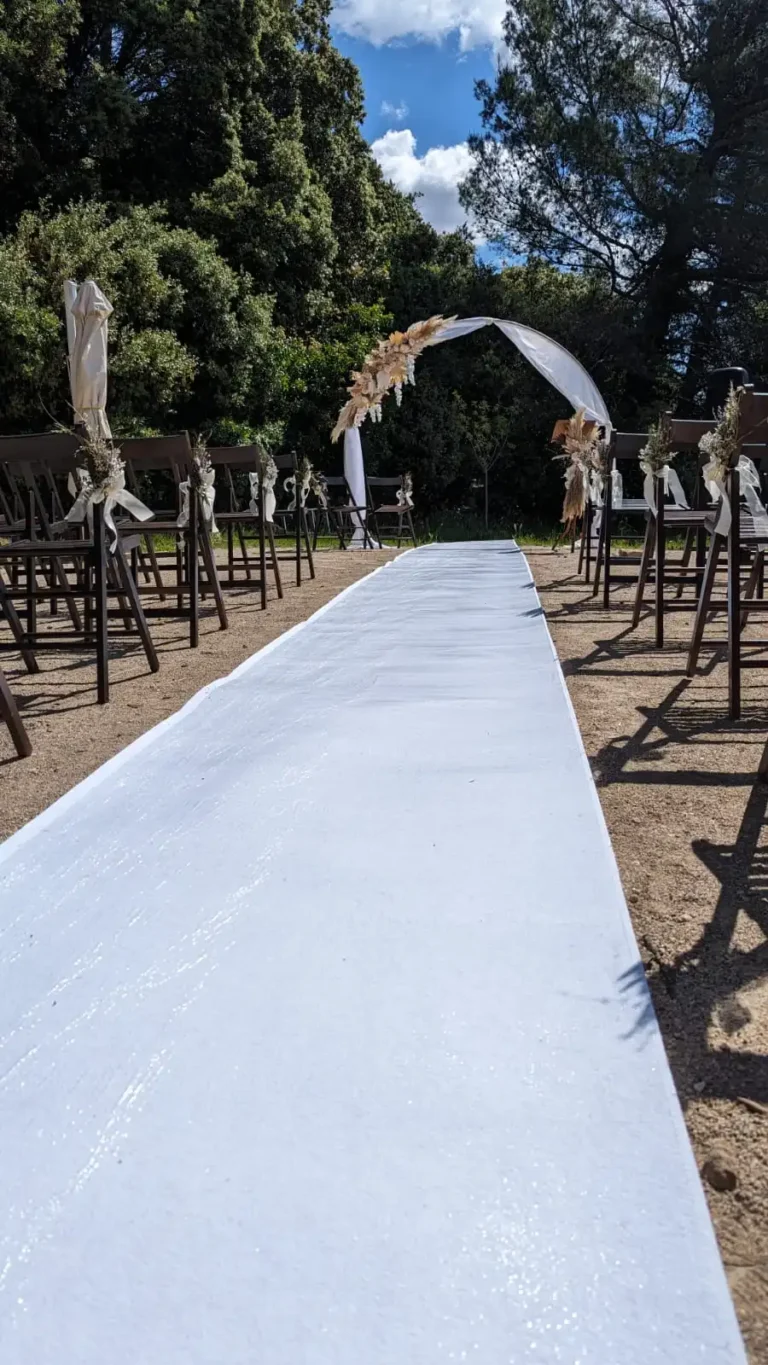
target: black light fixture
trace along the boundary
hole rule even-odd
[[[706,396],[705,403],[707,416],[713,416],[724,407],[731,386],[736,388],[749,384],[749,376],[747,370],[742,367],[730,367],[711,371],[707,376],[706,383]]]

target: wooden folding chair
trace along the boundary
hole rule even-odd
[[[66,436],[63,442],[35,437],[0,437],[0,463],[12,470],[15,482],[24,481],[25,531],[23,537],[15,535],[0,547],[0,606],[13,635],[13,642],[0,642],[0,649],[18,648],[29,671],[38,672],[37,653],[52,651],[94,651],[96,660],[98,702],[107,703],[109,696],[109,619],[120,618],[127,630],[137,629],[151,672],[159,670],[159,662],[124,553],[139,541],[137,536],[106,551],[103,504],[94,504],[92,531],[51,518],[63,508],[57,492],[52,509],[43,493],[64,485],[76,466],[77,439]],[[69,611],[71,629],[41,628],[37,606],[43,601],[52,606],[62,598]],[[15,603],[23,603],[23,623]],[[117,600],[117,607],[110,608],[110,599]],[[83,617],[76,606],[83,603]]]
[[[655,645],[662,648],[664,641],[664,619],[666,611],[695,611],[703,578],[706,543],[706,526],[713,509],[701,474],[705,461],[698,447],[702,435],[713,428],[713,422],[682,420],[667,413],[663,419],[668,425],[671,447],[676,456],[692,455],[694,459],[692,505],[687,508],[669,504],[662,472],[654,478],[654,506],[650,509],[637,584],[632,622],[633,629],[639,622],[648,584],[654,584]],[[681,560],[671,563],[667,557],[667,536],[685,534]],[[686,585],[694,588],[692,599],[682,599]],[[671,586],[675,589],[674,601],[668,598],[664,589]],[[695,549],[695,562],[692,568],[689,561]],[[675,464],[675,471],[680,474],[680,468]]]
[[[405,501],[397,502],[397,493],[403,494],[405,484],[404,476],[394,477],[385,477],[373,476],[366,479],[368,496],[369,514],[375,537],[379,544],[383,544],[383,535],[396,535],[398,549],[404,538],[409,539],[414,548],[417,544],[411,508]],[[386,498],[388,493],[391,500],[382,502],[377,499]],[[403,535],[404,523],[407,528],[407,535]]]
[[[362,528],[364,547],[368,549],[375,548],[369,529],[369,515],[370,509],[368,504],[357,506],[345,476],[330,476],[325,479],[328,499],[328,510],[334,520],[341,549],[347,549],[357,531]]]
[[[636,575],[614,574],[614,567],[641,566],[641,553],[616,555],[612,551],[613,534],[616,522],[628,518],[647,520],[649,513],[644,497],[623,496],[620,506],[614,504],[613,481],[610,473],[605,481],[596,562],[593,596],[598,596],[602,581],[602,603],[605,608],[610,607],[610,593],[615,586],[636,583]],[[626,474],[635,469],[639,452],[647,442],[647,434],[612,431],[608,451],[609,469],[617,468],[624,484]],[[642,534],[631,534],[625,537],[639,542],[644,539],[645,525]]]
[[[228,620],[213,550],[210,528],[206,523],[194,486],[190,479],[191,448],[187,432],[163,437],[121,439],[118,443],[126,463],[127,481],[131,489],[154,513],[152,521],[142,523],[140,532],[152,569],[151,580],[139,583],[140,564],[137,549],[132,554],[132,575],[142,596],[158,598],[160,605],[145,606],[146,616],[158,618],[186,616],[189,623],[190,647],[199,645],[200,597],[200,567],[204,572],[207,586],[213,597],[221,630],[228,628]],[[183,528],[178,525],[181,503],[180,484],[190,480],[188,525]],[[174,549],[161,548],[156,542],[161,538],[173,541]],[[166,585],[162,577],[162,568],[170,569],[173,583]],[[120,535],[130,533],[127,523],[120,523]],[[176,605],[165,605],[168,593],[176,599]]]
[[[220,496],[227,506],[216,506],[216,523],[225,529],[227,538],[227,577],[224,586],[231,587],[256,584],[260,591],[262,609],[267,607],[268,563],[271,569],[278,597],[284,597],[272,522],[266,520],[263,481],[261,466],[262,452],[256,444],[231,447],[212,447],[209,452],[213,466],[217,471],[217,504]],[[249,532],[257,538],[258,573],[254,580],[252,560],[248,553]],[[252,490],[255,490],[255,511],[251,510]]]
[[[768,640],[743,639],[743,632],[751,614],[763,615],[768,609],[768,601],[762,596],[765,555],[768,544],[768,530],[761,516],[759,523],[742,505],[739,460],[743,454],[755,461],[768,459],[768,393],[757,393],[748,385],[741,399],[739,449],[726,475],[725,493],[730,509],[730,525],[726,536],[718,532],[719,509],[711,513],[706,524],[710,539],[689,654],[687,672],[690,677],[695,674],[708,616],[726,612],[729,694],[729,713],[732,719],[739,719],[741,712],[741,673],[744,668],[768,668]],[[725,601],[713,600],[716,571],[723,549],[727,554],[727,595]],[[744,567],[748,569],[746,583],[741,582]]]
[[[302,562],[305,558],[310,578],[315,579],[314,559],[306,511],[301,494],[297,457],[295,452],[272,456],[278,472],[283,474],[275,487],[275,494],[283,503],[278,502],[274,518],[274,530],[278,538],[290,538],[294,543],[291,551],[283,551],[278,544],[276,553],[278,560],[295,563],[296,584],[300,587],[302,580]],[[293,489],[286,488],[286,480],[293,480]]]

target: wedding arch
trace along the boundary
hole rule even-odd
[[[608,410],[596,384],[584,367],[568,350],[546,335],[516,322],[487,317],[446,318],[439,315],[411,325],[405,332],[394,332],[370,353],[359,372],[353,373],[348,400],[341,411],[332,434],[333,441],[344,435],[344,472],[354,502],[361,507],[366,505],[365,471],[360,429],[367,417],[375,423],[381,419],[383,399],[392,391],[399,406],[404,385],[415,383],[415,360],[427,347],[464,336],[489,325],[497,326],[536,369],[588,420],[596,422],[609,433],[612,425]]]

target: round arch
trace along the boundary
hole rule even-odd
[[[403,385],[414,382],[415,359],[428,347],[465,336],[486,326],[496,326],[552,386],[568,399],[574,410],[582,409],[586,418],[597,422],[609,432],[612,426],[608,409],[596,384],[582,364],[567,349],[545,334],[513,321],[487,317],[449,318],[437,317],[413,324],[405,333],[395,332],[368,356],[361,371],[353,375],[353,382],[349,389],[350,398],[341,411],[331,439],[344,435],[344,473],[356,506],[364,506],[366,502],[365,468],[360,429],[366,419],[380,420],[382,401],[392,390],[399,404]]]

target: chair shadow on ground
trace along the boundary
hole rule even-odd
[[[749,1007],[739,994],[768,982],[768,840],[768,780],[763,772],[754,780],[737,836],[732,844],[722,845],[695,839],[691,848],[718,880],[719,890],[713,912],[695,944],[669,962],[655,962],[655,973],[648,979],[640,962],[620,979],[621,992],[634,997],[639,1011],[630,1035],[644,1032],[654,1022],[653,999],[664,1019],[667,1003],[674,1003],[674,1030],[665,1030],[682,1105],[700,1097],[748,1101],[768,1106],[768,1055],[745,1048],[712,1045],[708,1035],[714,1019],[726,1035],[736,1034],[751,1018]],[[733,945],[739,915],[743,914],[756,925],[764,939],[757,946],[745,949]],[[679,1069],[673,1064],[681,1048],[685,1065]],[[694,1082],[694,1089],[687,1094],[685,1080]]]
[[[668,961],[658,956],[650,943],[653,970],[648,977],[640,962],[620,979],[621,992],[633,998],[638,1012],[629,1036],[642,1035],[654,1021],[653,1001],[658,1008],[683,1104],[700,1095],[768,1104],[768,1055],[746,1049],[712,1045],[708,1034],[715,1018],[726,1036],[738,1032],[751,1017],[739,993],[768,981],[768,706],[753,703],[739,722],[729,722],[722,706],[707,700],[688,700],[690,679],[679,679],[657,707],[639,708],[644,719],[633,734],[609,740],[592,760],[597,787],[628,783],[659,787],[667,785],[745,788],[750,794],[733,844],[715,844],[703,839],[692,840],[693,852],[720,883],[712,914],[693,946]],[[753,736],[759,741],[759,762],[747,772],[658,767],[667,750],[705,739],[709,747]],[[757,946],[744,950],[733,944],[740,913],[753,922],[763,939]],[[694,1078],[699,1089],[686,1094],[686,1086]]]
[[[675,677],[659,704],[637,707],[641,719],[633,733],[612,736],[591,759],[597,788],[626,783],[646,786],[651,803],[654,789],[673,786],[743,789],[748,798],[734,842],[722,845],[694,837],[691,851],[717,879],[716,901],[696,941],[673,958],[640,937],[650,960],[646,967],[640,961],[620,978],[619,989],[632,1002],[635,1013],[627,1038],[642,1038],[659,1018],[683,1106],[701,1097],[768,1104],[768,1056],[744,1043],[729,1045],[729,1039],[750,1022],[749,993],[768,986],[768,709],[757,689],[746,699],[741,721],[728,720],[724,699],[698,694],[693,680],[680,676],[683,645],[672,643],[658,654],[659,667],[643,668],[643,677]],[[654,653],[650,640],[639,638],[627,623],[607,638],[597,639],[584,655],[563,664],[565,674],[635,676],[632,658]],[[696,746],[704,742],[707,748],[732,745],[736,739],[741,746],[754,742],[754,761],[740,759],[740,770],[703,767],[694,755]],[[725,646],[718,642],[702,660],[696,678],[708,675],[724,661]],[[757,929],[751,932],[737,929],[741,915]],[[712,1042],[712,1023],[718,1023],[719,1039]],[[694,761],[686,766],[685,753],[689,747]],[[678,667],[668,667],[675,653]]]

